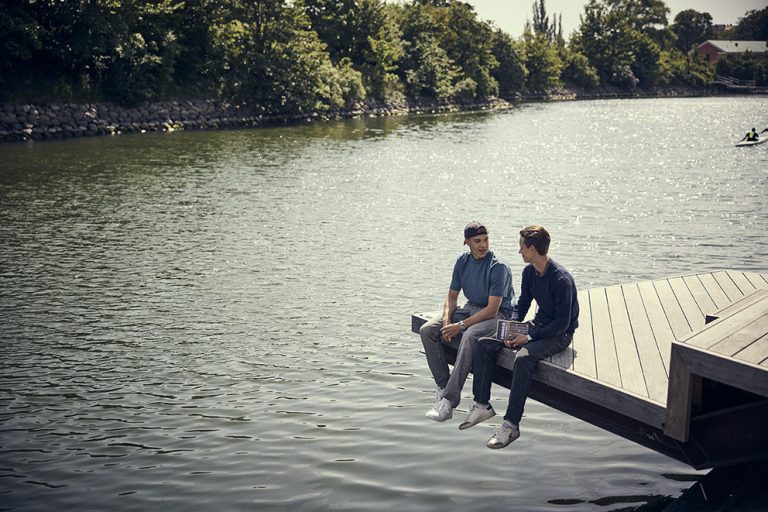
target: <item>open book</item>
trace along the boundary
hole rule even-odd
[[[501,319],[497,321],[497,326],[496,339],[503,341],[506,339],[510,339],[516,334],[528,334],[529,322],[522,322],[511,320],[503,320]]]

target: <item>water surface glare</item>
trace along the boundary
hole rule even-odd
[[[520,440],[505,450],[489,451],[483,445],[499,423],[498,417],[463,433],[456,428],[472,401],[469,384],[453,420],[440,425],[424,418],[434,388],[416,335],[410,333],[410,313],[437,309],[447,291],[453,259],[462,251],[461,229],[475,217],[490,226],[492,248],[510,264],[517,289],[523,265],[517,254],[517,230],[533,222],[545,225],[553,235],[552,256],[571,270],[580,288],[719,269],[768,271],[768,145],[737,149],[733,144],[768,111],[767,97],[619,100],[529,105],[498,113],[370,119],[253,130],[138,135],[0,146],[0,510],[409,510],[460,510],[592,511],[621,510],[678,494],[700,475],[688,467],[538,403],[528,401]],[[493,402],[503,411],[507,392],[494,387]]]

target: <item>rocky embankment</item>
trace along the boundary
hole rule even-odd
[[[317,113],[298,115],[272,113],[260,107],[251,107],[214,101],[195,100],[158,102],[132,108],[105,103],[69,104],[0,104],[0,142],[59,139],[74,137],[109,135],[158,131],[193,130],[261,126],[317,120],[432,112],[446,112],[506,107],[510,104],[501,100],[488,102],[465,104],[421,104],[397,103],[389,104],[371,103],[361,104],[352,109],[327,113]]]
[[[720,92],[705,88],[678,88],[626,91],[608,88],[586,91],[567,89],[556,89],[538,94],[520,95],[507,101],[498,99],[476,102],[450,103],[433,101],[384,103],[367,101],[350,109],[306,114],[294,114],[276,113],[259,106],[238,105],[221,101],[199,100],[155,102],[132,108],[106,103],[0,104],[0,142],[59,139],[64,138],[164,131],[251,127],[322,120],[362,117],[374,117],[405,114],[440,113],[508,108],[517,103],[593,99],[702,96]]]

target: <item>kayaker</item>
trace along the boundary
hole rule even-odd
[[[745,136],[742,140],[752,141],[756,141],[760,139],[757,132],[755,128],[753,127]]]

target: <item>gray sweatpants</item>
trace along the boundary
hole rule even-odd
[[[506,319],[505,315],[499,312],[496,317],[471,326],[459,337],[455,337],[449,344],[455,347],[459,347],[453,372],[450,372],[445,353],[447,343],[442,340],[440,333],[443,324],[441,316],[432,319],[423,325],[420,330],[420,335],[425,351],[428,364],[437,386],[445,389],[444,397],[448,399],[454,407],[459,405],[461,391],[473,366],[474,347],[478,339],[482,337],[495,335],[498,319]],[[467,318],[484,307],[468,303],[454,311],[451,321],[456,322]]]

